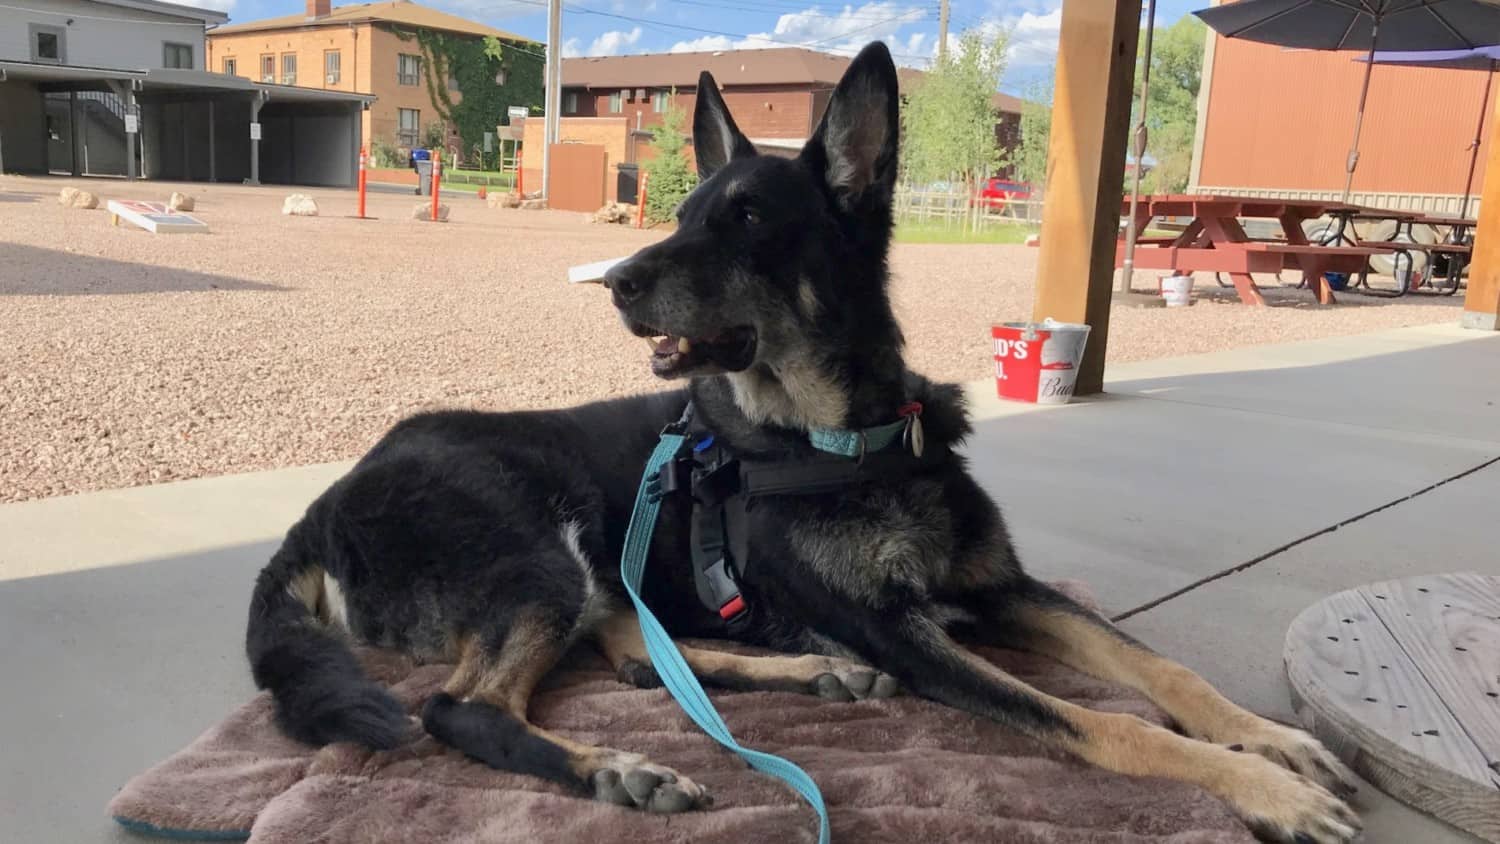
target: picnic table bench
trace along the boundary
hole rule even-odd
[[[1346,246],[1311,244],[1304,235],[1302,223],[1331,212],[1356,212],[1360,207],[1332,201],[1273,199],[1216,195],[1154,195],[1139,198],[1136,211],[1136,231],[1145,231],[1154,217],[1179,216],[1192,218],[1186,228],[1174,238],[1139,238],[1133,258],[1136,268],[1191,272],[1200,271],[1228,273],[1243,303],[1263,306],[1266,302],[1251,273],[1272,273],[1297,268],[1321,304],[1336,302],[1325,274],[1331,272],[1365,273],[1371,256],[1382,252],[1380,247],[1361,245]],[[1280,240],[1251,239],[1246,233],[1240,218],[1268,218],[1278,221],[1283,232]],[[1124,242],[1117,247],[1116,266],[1123,266]],[[1122,213],[1130,214],[1128,200]]]

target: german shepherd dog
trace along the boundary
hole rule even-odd
[[[1192,782],[1223,799],[1264,838],[1298,844],[1348,842],[1359,833],[1359,818],[1336,794],[1352,791],[1352,774],[1312,737],[1240,709],[1199,678],[1022,571],[999,510],[953,450],[970,431],[960,391],[908,371],[888,297],[887,262],[899,131],[897,77],[887,48],[877,43],[862,50],[838,85],[816,132],[796,158],[760,156],[737,128],[709,73],[699,79],[692,134],[701,183],[681,205],[676,232],[609,270],[604,281],[627,329],[651,342],[650,367],[662,379],[686,379],[686,389],[545,412],[436,412],[402,421],[308,509],[259,576],[250,607],[247,648],[255,681],[273,693],[282,729],[302,741],[392,748],[417,733],[415,724],[386,690],[363,675],[347,640],[400,649],[420,660],[453,661],[457,668],[420,714],[422,729],[493,768],[538,775],[600,800],[654,812],[679,812],[709,805],[698,783],[635,752],[582,745],[529,723],[528,700],[539,681],[574,643],[593,641],[629,683],[657,683],[616,567],[643,467],[664,426],[679,419],[690,400],[699,423],[742,455],[807,456],[812,428],[863,429],[891,422],[903,404],[920,401],[929,459],[834,493],[762,498],[748,515],[749,562],[739,582],[750,610],[735,639],[787,654],[749,657],[683,646],[684,657],[703,680],[728,688],[796,690],[838,701],[888,696],[900,689],[994,720],[1111,771]],[[1144,693],[1173,717],[1180,734],[1128,715],[1100,713],[1038,692],[971,652],[961,642],[1023,648]],[[722,620],[694,600],[687,504],[667,499],[656,533],[643,594],[674,637],[722,637]]]

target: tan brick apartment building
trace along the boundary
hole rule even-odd
[[[363,117],[362,137],[365,144],[378,142],[408,148],[421,144],[429,124],[442,118],[429,90],[428,70],[418,32],[478,40],[490,36],[501,40],[506,49],[495,84],[510,89],[509,105],[530,106],[542,101],[541,71],[545,51],[540,43],[405,0],[394,0],[332,7],[330,0],[307,0],[306,13],[215,28],[208,33],[207,69],[257,81],[372,94],[377,98]],[[456,81],[451,77],[440,81],[454,106],[463,100]],[[456,126],[449,124],[450,147],[457,148]],[[504,108],[500,108],[492,123],[505,123]]]

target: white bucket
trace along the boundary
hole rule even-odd
[[[1193,283],[1192,275],[1171,275],[1162,277],[1159,282],[1161,295],[1165,301],[1167,307],[1182,307],[1191,305],[1191,294]]]

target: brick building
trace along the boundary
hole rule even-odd
[[[851,58],[797,47],[749,50],[655,54],[565,59],[562,64],[561,142],[604,145],[607,163],[607,199],[616,199],[620,164],[629,167],[652,156],[649,131],[660,124],[670,101],[690,115],[695,106],[698,77],[704,69],[712,73],[741,131],[764,153],[794,154],[806,142],[825,112],[831,94]],[[1018,137],[1021,100],[998,92],[994,98],[997,139],[1004,148],[1013,145]],[[526,185],[540,185],[542,121],[529,120],[525,130]],[[916,69],[902,68],[897,70],[903,95],[916,89],[926,74]]]
[[[505,105],[530,106],[542,102],[543,46],[529,39],[404,0],[333,6],[329,0],[307,0],[305,13],[215,28],[208,34],[208,65],[213,70],[262,82],[374,94],[375,100],[363,118],[362,137],[365,144],[379,143],[408,148],[422,144],[430,125],[442,119],[443,104],[434,102],[438,84],[454,107],[464,100],[455,77],[430,81],[423,41],[435,34],[446,38],[479,40],[490,36],[502,41],[503,59],[494,83],[505,91]],[[458,149],[455,125],[447,124],[450,148]],[[502,106],[493,117],[493,123],[505,122],[505,110]]]

